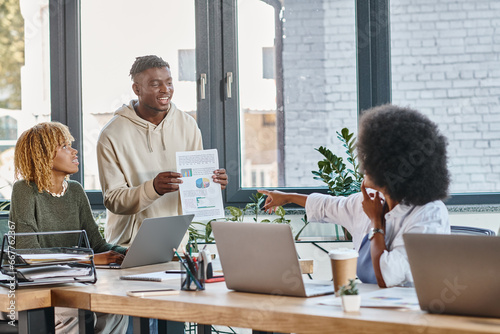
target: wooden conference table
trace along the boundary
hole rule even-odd
[[[500,333],[500,319],[426,314],[421,311],[407,311],[373,308],[362,308],[359,313],[344,313],[339,306],[324,305],[319,303],[333,299],[333,295],[310,298],[299,298],[234,292],[227,289],[224,282],[207,284],[205,291],[190,292],[182,291],[178,295],[147,297],[148,298],[130,297],[125,294],[128,290],[151,289],[162,287],[180,288],[180,280],[176,279],[159,282],[133,281],[120,280],[118,276],[146,272],[152,272],[168,269],[178,269],[178,263],[171,263],[121,270],[98,270],[98,282],[93,285],[71,285],[40,288],[21,288],[16,291],[16,307],[20,314],[21,321],[30,321],[27,315],[40,309],[62,306],[107,313],[123,314],[141,318],[156,318],[176,322],[190,322],[209,325],[220,325],[253,329],[255,333],[269,332],[290,333],[462,333]],[[0,288],[0,311],[8,311],[9,304],[8,289]],[[198,333],[208,333],[210,326],[200,326]],[[20,323],[20,333],[26,333],[29,329],[23,328]]]

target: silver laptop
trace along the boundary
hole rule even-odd
[[[418,234],[404,234],[404,239],[417,295],[421,309],[432,313],[436,313],[493,317],[500,317],[500,237],[490,236],[458,235]]]
[[[194,216],[192,213],[188,215],[184,215],[168,217],[148,218],[144,219],[142,223],[121,264],[100,265],[96,265],[96,268],[101,268],[121,269],[160,263],[171,261],[174,255],[173,248],[177,248],[181,242]]]
[[[212,222],[212,226],[219,256],[227,288],[237,291],[290,296],[307,297],[334,293],[333,283],[329,281],[317,281],[309,280],[305,283],[302,276],[291,228],[286,224],[247,223],[237,222]]]

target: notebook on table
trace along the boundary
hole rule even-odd
[[[96,265],[96,268],[122,269],[171,261],[174,255],[173,248],[177,248],[181,242],[194,216],[193,214],[167,217],[148,218],[144,219],[142,223],[121,264]]]
[[[302,275],[290,225],[284,224],[250,223],[232,222],[212,222],[213,231],[227,288],[238,291],[268,294],[307,297],[334,293],[333,283],[329,281],[318,281],[310,280],[304,281]]]
[[[500,237],[490,236],[425,234],[405,234],[403,237],[414,281],[415,288],[421,309],[433,313],[494,317],[500,317]]]

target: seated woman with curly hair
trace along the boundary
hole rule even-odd
[[[95,264],[121,263],[127,248],[107,243],[100,234],[92,214],[88,199],[82,187],[78,182],[69,180],[69,175],[76,173],[80,169],[76,150],[70,146],[74,139],[65,125],[55,122],[47,122],[38,124],[21,134],[16,144],[14,158],[16,178],[22,178],[13,185],[9,220],[14,223],[16,233],[74,230],[85,230],[94,253]],[[77,236],[70,234],[37,236],[16,238],[16,248],[30,248],[71,247],[77,244]],[[110,333],[123,333],[127,326],[128,318],[120,315],[97,314],[95,332]],[[62,308],[56,308],[56,333],[78,333],[77,318],[78,310]]]
[[[352,234],[354,246],[359,252],[357,275],[363,283],[377,283],[381,287],[404,285],[413,281],[403,239],[403,233],[450,233],[450,228],[447,209],[442,200],[447,197],[450,178],[447,167],[446,138],[440,133],[436,124],[417,111],[392,105],[384,105],[366,111],[361,117],[357,144],[358,156],[364,175],[361,192],[347,197],[338,197],[320,194],[303,195],[299,194],[259,190],[267,196],[264,209],[272,213],[277,206],[294,203],[305,207],[308,220],[314,222],[328,222],[342,225]]]

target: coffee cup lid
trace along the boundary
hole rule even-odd
[[[342,260],[346,259],[357,258],[358,257],[358,253],[357,251],[353,249],[343,248],[339,248],[337,249],[333,249],[329,251],[329,257],[334,260]]]

